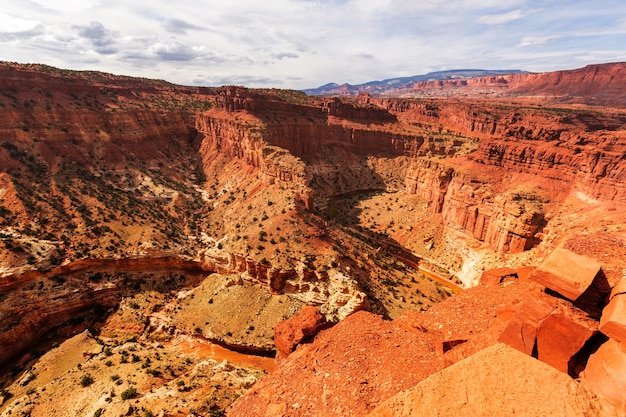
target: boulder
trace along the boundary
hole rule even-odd
[[[624,414],[610,405],[594,396],[588,389],[564,374],[546,365],[503,344],[497,344],[428,377],[409,390],[401,392],[387,400],[372,411],[367,417],[407,417],[418,416],[422,417],[461,416],[557,416],[623,416]]]
[[[506,267],[494,269],[484,271],[480,279],[481,284],[489,286],[498,285],[504,285],[511,280],[515,280],[519,279],[518,277],[517,270],[512,268]]]
[[[580,370],[578,354],[585,345],[598,331],[598,324],[595,320],[588,318],[587,314],[563,300],[550,297],[544,294],[542,298],[530,298],[516,306],[516,310],[506,327],[499,336],[498,340],[524,353],[535,357],[561,371],[576,376]]]
[[[600,331],[612,339],[626,344],[626,294],[618,293],[613,297],[603,311],[600,323]]]
[[[598,326],[597,322],[588,318],[573,308],[569,310],[559,308],[539,322],[537,334],[537,358],[559,370],[574,377],[584,368],[584,364],[579,363],[578,354],[585,345],[598,331]]]
[[[550,314],[554,310],[554,306],[540,299],[533,299],[531,298],[518,305],[515,313],[507,326],[499,336],[498,341],[502,342],[528,355],[532,355],[535,345],[538,329],[539,322]]]
[[[274,339],[275,345],[280,354],[285,357],[295,350],[296,346],[305,339],[314,335],[327,325],[325,317],[321,314],[317,308],[311,306],[307,306],[294,316],[277,324],[274,333]]]
[[[610,339],[590,356],[585,369],[581,376],[581,382],[598,396],[610,399],[617,403],[620,403],[622,407],[626,406],[626,347],[622,344],[614,340]]]
[[[566,249],[560,248],[553,251],[549,257],[539,266],[531,276],[531,279],[558,293],[568,299],[573,301],[577,299],[589,288],[600,271],[601,265],[593,259],[585,256],[574,253]]]

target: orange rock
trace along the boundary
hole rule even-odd
[[[504,283],[508,279],[518,279],[517,271],[515,269],[506,267],[505,267],[484,271],[481,277],[480,282],[485,285],[499,285]]]
[[[499,336],[498,340],[522,352],[533,356],[563,372],[577,375],[580,367],[576,356],[587,342],[598,330],[598,322],[589,318],[586,314],[569,303],[543,294],[541,298],[530,298],[516,306],[515,312],[509,323]]]
[[[567,376],[542,363],[503,344],[498,344],[482,351],[425,379],[409,390],[400,393],[383,403],[370,413],[367,417],[385,417],[498,416],[609,416],[623,415],[613,407],[594,396],[590,391]]]
[[[568,373],[573,376],[577,376],[579,372],[577,360],[575,356],[583,347],[588,340],[597,332],[598,326],[597,322],[587,318],[575,309],[570,310],[558,309],[540,322],[538,326],[537,337],[537,349],[538,359],[563,372]]]
[[[292,318],[282,321],[275,327],[274,340],[277,350],[285,357],[289,355],[296,347],[300,343],[306,338],[315,335],[326,323],[325,317],[321,314],[317,308],[308,305]]]
[[[622,343],[626,343],[626,295],[620,293],[619,295],[614,296],[604,310],[600,322],[600,331],[611,338]]]
[[[592,391],[599,396],[611,399],[616,402],[621,403],[622,407],[626,406],[626,348],[621,344],[614,340],[609,340],[590,356],[586,367],[581,376],[581,381]]]
[[[528,355],[532,355],[536,340],[539,322],[550,314],[554,310],[554,306],[549,304],[542,300],[538,299],[529,299],[519,305],[516,313],[505,329],[500,335],[498,340]]]
[[[617,283],[612,289],[610,296],[611,299],[618,295],[622,294],[626,294],[626,278],[621,278]]]
[[[590,287],[596,276],[600,271],[601,265],[594,260],[585,256],[577,254],[565,249],[559,248],[552,252],[552,253],[531,276],[531,279],[573,301],[579,297]]]

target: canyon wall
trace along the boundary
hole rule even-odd
[[[626,188],[621,180],[626,174],[622,150],[626,145],[626,135],[621,127],[626,117],[618,112],[599,113],[589,109],[522,106],[505,102],[390,99],[358,96],[351,105],[336,99],[318,99],[318,103],[302,105],[284,103],[235,87],[220,91],[221,109],[206,113],[197,121],[197,130],[205,135],[204,143],[214,152],[219,150],[242,159],[274,177],[293,183],[294,177],[317,209],[324,210],[328,198],[366,189],[399,190],[403,181],[407,192],[417,194],[426,200],[434,213],[440,213],[448,224],[502,252],[518,252],[531,248],[539,242],[538,234],[546,224],[545,205],[557,201],[573,189],[597,200],[626,201]],[[274,146],[287,151],[295,157],[278,166],[272,159]],[[372,158],[395,160],[397,169],[372,169]],[[510,77],[523,77],[529,74],[518,74]]]
[[[595,200],[626,202],[626,190],[623,180],[626,176],[626,165],[623,161],[623,151],[626,147],[626,134],[621,127],[625,115],[564,108],[560,109],[525,108],[504,104],[492,105],[482,102],[472,104],[457,102],[368,99],[397,113],[400,120],[416,123],[427,129],[447,132],[479,139],[477,150],[462,159],[444,160],[415,158],[406,176],[407,192],[417,194],[426,200],[434,213],[441,213],[448,224],[465,232],[476,239],[487,242],[495,250],[505,252],[520,252],[538,243],[537,235],[546,224],[545,211],[547,203],[557,203],[571,191],[577,191]]]
[[[421,128],[397,123],[397,117],[391,112],[374,103],[361,102],[349,103],[334,99],[325,99],[313,104],[286,103],[270,96],[265,96],[240,87],[219,88],[216,108],[203,114],[196,119],[196,129],[205,136],[200,149],[206,166],[218,153],[224,153],[234,158],[238,158],[257,168],[264,174],[300,189],[316,208],[323,210],[328,200],[333,197],[366,190],[400,190],[411,159],[421,156],[449,156],[459,153],[468,141],[461,137],[450,137],[425,131]]]
[[[588,65],[582,68],[571,70],[540,73],[523,73],[462,79],[436,80],[419,82],[385,93],[397,96],[465,97],[511,97],[536,100],[540,99],[552,102],[569,103],[581,103],[597,105],[620,106],[626,105],[623,92],[626,87],[624,75],[626,71],[626,63],[611,63],[607,64]]]
[[[33,339],[18,344],[19,333],[57,325],[81,309],[114,305],[122,289],[116,283],[100,287],[81,278],[103,270],[125,272],[123,259],[139,253],[147,262],[131,268],[133,274],[160,267],[154,255],[167,250],[198,260],[201,270],[240,274],[245,280],[266,286],[271,293],[290,293],[341,317],[367,305],[364,294],[346,270],[316,270],[294,260],[295,267],[274,267],[263,257],[228,250],[213,253],[203,235],[219,238],[227,232],[207,223],[225,184],[207,184],[206,177],[220,168],[215,161],[231,164],[235,176],[262,177],[249,191],[252,195],[259,187],[276,184],[293,191],[309,211],[324,215],[329,199],[372,191],[405,192],[419,196],[450,227],[501,252],[522,252],[539,243],[549,217],[549,207],[556,207],[570,192],[580,192],[591,200],[626,202],[625,113],[617,108],[601,112],[589,107],[549,107],[499,101],[372,98],[364,95],[348,102],[333,98],[313,99],[298,93],[228,87],[216,90],[179,87],[160,82],[142,82],[89,73],[75,79],[61,71],[45,75],[33,69],[3,69],[0,73],[1,102],[5,116],[0,122],[0,190],[3,255],[3,295],[26,288],[34,298],[23,298],[49,312],[37,319],[18,315],[25,305],[19,301],[11,312],[28,326],[7,335],[6,346],[27,346]],[[54,277],[71,276],[79,295],[54,281]],[[48,248],[59,249],[54,263],[40,262]],[[330,251],[335,249],[325,226],[318,228]],[[11,271],[28,270],[27,266],[54,271],[11,275]],[[108,254],[118,259],[107,267],[97,265]],[[188,265],[168,265],[169,270],[187,270]],[[55,293],[38,292],[40,283]],[[46,306],[45,297],[53,294],[54,301]],[[259,233],[257,220],[250,230]],[[67,308],[58,307],[67,299]]]

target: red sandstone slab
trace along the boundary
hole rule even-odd
[[[616,413],[614,408],[593,396],[590,390],[568,376],[555,370],[549,366],[504,345],[500,344],[488,348],[423,380],[410,389],[400,392],[376,407],[367,417],[441,417],[445,416],[466,417],[506,416],[527,417],[548,416],[571,417],[609,417],[623,416],[623,413]]]
[[[598,326],[596,321],[588,318],[581,314],[577,314],[575,310],[568,310],[560,309],[555,311],[539,323],[537,334],[537,349],[538,359],[548,364],[561,371],[575,376],[582,369],[575,369],[577,364],[572,359],[583,347],[588,340],[597,332]]]
[[[550,314],[554,310],[554,306],[547,303],[539,299],[529,299],[517,307],[515,314],[505,329],[499,336],[498,341],[502,342],[528,355],[532,354],[535,343],[539,322]]]
[[[601,266],[597,261],[588,257],[574,253],[565,249],[559,248],[552,252],[552,253],[531,276],[531,279],[573,301],[582,295],[591,285],[594,279],[600,270]]]
[[[623,405],[626,405],[626,347],[618,342],[610,339],[605,343],[594,353],[590,356],[585,369],[581,376],[581,382],[597,395],[601,397],[608,398]]]
[[[611,290],[610,299],[612,299],[616,296],[622,294],[626,294],[626,278],[621,278],[617,283]]]
[[[613,297],[607,306],[604,308],[600,322],[600,331],[611,338],[622,343],[626,343],[626,294],[621,294]]]

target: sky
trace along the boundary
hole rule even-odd
[[[619,0],[576,1],[570,0],[181,0],[0,0],[0,60],[27,63],[40,63],[67,69],[104,71],[110,73],[161,79],[179,84],[216,86],[225,84],[300,89],[316,87],[330,82],[358,84],[370,81],[462,68],[497,69],[519,69],[536,72],[578,68],[594,63],[626,61],[626,2]]]

